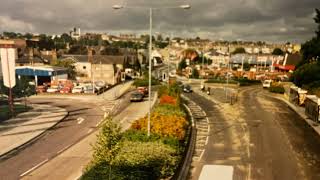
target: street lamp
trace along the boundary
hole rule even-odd
[[[151,72],[152,66],[152,62],[151,64],[152,59],[151,55],[152,51],[152,26],[153,18],[152,20],[153,10],[162,9],[175,9],[179,8],[184,9],[186,10],[191,8],[191,6],[189,5],[182,5],[175,7],[165,7],[155,8],[149,7],[151,8],[137,7],[130,7],[119,5],[113,5],[112,8],[116,10],[123,9],[123,8],[134,9],[149,9],[149,30],[149,92],[148,90],[149,94],[148,100],[149,102],[148,123],[147,131],[149,137],[150,136],[150,132],[151,124],[150,126],[151,110],[151,81],[152,75],[151,77],[152,70]]]

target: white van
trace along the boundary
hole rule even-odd
[[[272,80],[264,80],[263,84],[263,88],[270,88],[271,86]]]

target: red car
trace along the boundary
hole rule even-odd
[[[67,87],[67,86],[63,88],[60,90],[60,93],[71,93],[71,87]]]
[[[148,88],[146,87],[139,87],[138,86],[137,91],[143,93],[141,94],[147,95],[148,93]]]

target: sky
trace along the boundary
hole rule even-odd
[[[7,31],[55,34],[59,34],[70,31],[74,27],[80,27],[82,32],[95,32],[112,34],[117,35],[121,33],[132,33],[139,34],[148,33],[149,25],[149,7],[158,8],[153,11],[153,33],[160,33],[165,36],[176,37],[193,37],[207,38],[213,40],[222,40],[263,41],[279,43],[286,42],[302,43],[314,36],[316,28],[313,18],[315,15],[315,8],[320,8],[320,0],[89,0],[2,0],[0,7],[0,32]],[[184,4],[190,4],[192,9],[188,10],[167,7],[178,7]],[[125,9],[115,10],[111,7],[116,4],[123,5]]]

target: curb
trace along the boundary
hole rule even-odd
[[[23,149],[24,148],[28,145],[32,144],[33,143],[37,140],[49,130],[50,130],[56,126],[56,125],[62,121],[67,117],[69,116],[69,112],[64,109],[66,112],[66,114],[58,121],[50,127],[37,135],[24,143],[23,143],[20,145],[0,155],[0,160],[4,159],[9,155]],[[61,109],[63,109],[62,107]]]

